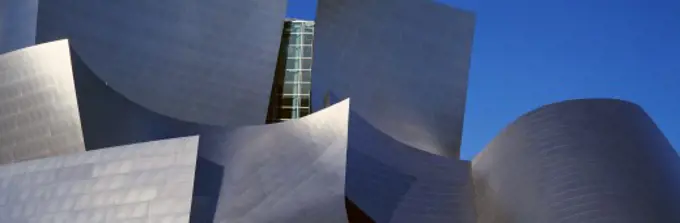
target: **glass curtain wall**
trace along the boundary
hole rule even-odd
[[[281,105],[279,113],[279,121],[283,121],[302,117],[310,113],[311,70],[312,62],[314,27],[314,21],[296,20],[287,20],[284,32],[289,36],[287,44],[286,54],[285,74],[281,99]]]

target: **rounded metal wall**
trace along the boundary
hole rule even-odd
[[[581,99],[552,104],[536,109],[519,118],[500,133],[473,161],[472,170],[477,196],[477,209],[480,223],[503,222],[531,223],[558,222],[588,223],[593,222],[680,222],[680,202],[678,194],[680,172],[678,167],[680,160],[668,141],[641,107],[629,102],[610,99]]]
[[[40,1],[37,22],[37,42],[50,41],[67,37],[85,65],[117,92],[134,102],[154,112],[184,121],[201,124],[236,127],[248,125],[264,124],[276,65],[287,1],[273,0],[215,0],[197,1],[171,0],[163,1],[141,0],[93,1],[89,0],[73,0],[69,1]]]

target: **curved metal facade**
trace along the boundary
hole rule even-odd
[[[95,74],[91,70],[82,60],[76,52],[71,52],[73,72],[83,135],[86,148],[90,150],[99,149],[114,146],[187,136],[215,130],[227,130],[225,128],[182,121],[153,112],[127,98],[109,86]]]
[[[67,40],[63,40],[39,45],[0,55],[0,164],[8,163],[82,151],[85,151],[80,125],[80,121],[73,78],[71,70],[68,44]]]
[[[218,134],[207,134],[202,136],[199,156],[216,164],[222,168],[221,182],[212,182],[220,185],[214,222],[279,222],[288,223],[347,222],[344,191],[346,149],[349,99],[333,106],[298,120],[293,120],[277,124],[258,126],[244,127],[228,133]],[[206,189],[205,181],[197,181],[197,187]]]
[[[475,223],[474,190],[470,174],[470,166],[469,162],[439,156],[415,149],[396,141],[373,127],[367,122],[353,112],[349,121],[349,130],[347,160],[346,195],[352,202],[375,222],[411,223],[416,222],[440,223],[448,222]],[[350,219],[351,222],[364,222],[359,220]]]
[[[115,147],[102,150],[78,153],[0,166],[0,222],[179,222],[188,222],[198,144],[198,137],[182,138]]]
[[[74,49],[88,67],[112,88],[132,101],[157,113],[181,120],[210,125],[237,126],[264,124],[276,63],[287,1],[273,0],[235,0],[231,1],[211,0],[197,2],[180,0],[163,1],[135,0],[103,1],[74,0],[70,1],[40,1],[37,22],[37,43],[65,38],[69,39]]]
[[[474,28],[474,14],[429,1],[415,0],[319,0],[315,29],[312,98],[313,109],[324,108],[324,99],[329,92],[341,98],[352,98],[352,110],[376,128],[402,143],[431,153],[458,158],[465,107],[468,73]]]
[[[548,105],[528,113],[511,124],[496,137],[473,162],[472,171],[476,187],[479,222],[516,222],[520,223],[565,222],[587,223],[592,222],[680,222],[680,199],[677,188],[680,188],[680,158],[651,119],[639,106],[628,102],[610,99],[582,99]]]
[[[0,3],[0,54],[27,47],[35,44],[36,24],[38,9],[38,0],[2,0]]]

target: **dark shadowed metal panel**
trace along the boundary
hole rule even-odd
[[[349,105],[349,99],[333,106],[298,120],[293,120],[281,123],[262,126],[243,127],[230,133],[202,135],[199,156],[223,167],[223,175],[220,182],[212,182],[221,185],[216,209],[215,222],[237,223],[266,222],[301,223],[335,222],[340,223],[347,222],[344,191],[347,130]],[[210,182],[196,182],[197,188],[213,188],[202,184]]]
[[[85,151],[81,130],[73,78],[70,65],[68,41],[64,40],[43,44],[0,55],[0,164],[39,158],[81,151]]]
[[[38,0],[0,0],[0,54],[19,49],[35,44],[36,26],[38,7]]]
[[[188,223],[198,145],[198,137],[186,137],[174,139],[122,146],[95,151],[91,151],[0,166],[0,222],[89,222],[133,222],[154,223],[165,222]]]
[[[609,99],[581,99],[548,105],[528,113],[511,124],[497,136],[473,162],[473,175],[478,196],[477,201],[480,222],[487,223],[539,223],[548,222],[583,223],[606,222],[629,223],[656,222],[680,222],[679,171],[680,159],[667,140],[648,115],[637,105],[624,101]]]
[[[72,50],[71,52],[73,72],[85,145],[88,150],[99,149],[114,146],[179,137],[193,135],[208,131],[218,130],[226,130],[226,128],[204,125],[182,121],[153,112],[135,103],[110,87],[103,81],[83,62],[78,53]]]
[[[162,1],[150,0],[128,0],[106,1],[72,0],[67,1],[41,1],[39,7],[37,41],[43,42],[61,38],[68,38],[84,63],[112,88],[134,102],[160,114],[182,120],[205,124],[232,126],[264,124],[274,73],[287,1],[277,0],[213,0],[197,1],[175,0]]]
[[[436,154],[458,158],[465,106],[467,83],[474,24],[473,14],[426,0],[319,0],[315,30],[312,96],[312,107],[316,110],[324,107],[324,97],[329,91],[341,98],[352,97],[352,109],[374,126],[396,140],[412,147]]]
[[[346,188],[347,197],[370,217],[377,222],[411,223],[416,222],[440,223],[448,222],[471,223],[475,222],[474,193],[470,173],[470,162],[435,155],[415,149],[396,141],[373,127],[355,113],[351,113],[349,122]]]

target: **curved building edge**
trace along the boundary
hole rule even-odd
[[[599,222],[605,219],[616,222],[680,222],[680,215],[676,211],[680,206],[680,192],[676,191],[680,183],[680,159],[667,139],[641,107],[631,102],[615,99],[576,99],[546,105],[525,114],[506,127],[473,161],[472,172],[476,190],[476,203],[480,222]]]
[[[0,164],[33,159],[84,151],[83,139],[71,67],[67,40],[61,40],[20,49],[0,55],[0,143]]]
[[[73,70],[80,114],[85,144],[88,150],[94,150],[114,146],[181,137],[215,131],[225,131],[229,128],[210,125],[206,125],[179,120],[150,110],[143,106],[131,100],[113,88],[92,71],[75,50],[71,49],[71,63]]]
[[[312,98],[313,109],[324,107],[326,94],[332,93],[341,98],[352,97],[353,103],[352,109],[377,129],[411,147],[439,155],[455,158],[459,157],[469,69],[475,20],[473,14],[431,1],[409,0],[390,1],[390,7],[383,6],[381,1],[341,0],[319,0],[315,29]]]
[[[80,0],[66,2],[54,1],[42,1],[39,6],[37,37],[37,43],[63,38],[70,39],[74,49],[91,70],[112,88],[132,101],[152,111],[180,120],[200,124],[234,127],[261,124],[265,122],[280,41],[286,2],[275,0],[259,0],[255,2],[246,0],[230,1],[211,0],[198,3],[179,0],[166,1],[161,5],[150,5],[144,2],[130,0],[97,2]]]
[[[212,216],[195,216],[197,215],[214,215],[213,222],[288,222],[292,223],[317,222],[347,222],[344,191],[348,115],[350,102],[347,100],[297,120],[267,125],[242,127],[229,132],[219,133],[215,132],[201,135],[199,161],[205,164],[203,169],[199,168],[195,186],[207,190],[195,196],[195,204],[206,210],[197,210],[192,216],[193,221],[200,219],[207,220]],[[220,173],[216,175],[207,173]]]
[[[375,222],[455,222],[470,223],[475,222],[474,190],[470,173],[470,162],[444,157],[413,148],[393,139],[388,135],[375,128],[356,113],[351,112],[349,122],[346,188],[345,192],[351,204],[363,212],[352,216],[362,219],[350,219],[350,222],[366,222],[366,217]]]

